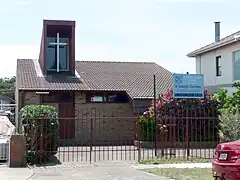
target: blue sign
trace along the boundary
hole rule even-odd
[[[204,78],[203,74],[174,74],[173,77],[173,94],[174,98],[203,98],[204,96]]]

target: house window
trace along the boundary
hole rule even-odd
[[[112,93],[114,94],[109,94],[108,97],[108,102],[113,103],[128,103],[129,101],[128,96],[124,93]]]
[[[60,102],[70,102],[74,101],[73,94],[72,92],[50,92],[50,94],[46,95],[41,95],[42,102],[45,103]]]
[[[87,102],[107,102],[107,98],[105,93],[101,92],[94,92],[96,93],[89,92],[91,93],[87,93]]]
[[[87,96],[87,102],[90,103],[98,102],[105,103],[128,103],[129,101],[129,99],[126,93],[120,93],[104,92],[88,92],[86,98]]]
[[[233,67],[234,70],[234,80],[240,80],[240,51],[237,51],[233,53],[233,57],[234,63],[233,62],[234,68]]]
[[[221,68],[221,61],[220,63],[221,59],[221,56],[217,56],[216,59],[216,76],[221,76],[222,75]]]
[[[69,49],[68,42],[68,38],[50,37],[47,38],[47,44],[46,61],[47,70],[50,71],[68,71],[69,67],[68,54],[68,47]]]

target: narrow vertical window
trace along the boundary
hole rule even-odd
[[[222,75],[221,66],[221,56],[217,56],[216,59],[216,76],[221,76]]]
[[[67,71],[69,70],[68,53],[69,53],[68,50],[69,46],[68,45],[68,39],[66,38],[60,38],[58,32],[57,37],[47,37],[47,70],[50,71],[58,71],[56,72],[63,71]]]
[[[233,57],[234,63],[233,62],[234,67],[233,71],[234,69],[234,80],[240,80],[240,51],[237,51],[233,53]]]

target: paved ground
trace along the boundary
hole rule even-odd
[[[12,168],[14,169],[6,168],[0,168],[0,174],[1,180],[58,180],[166,180],[166,178],[157,176],[143,172],[144,171],[137,170],[127,163],[122,163],[113,164],[115,163],[87,164],[78,164],[78,166],[73,163],[63,163],[62,165],[54,166],[43,167],[39,167],[31,169],[27,168],[23,169],[19,168]]]
[[[90,147],[60,147],[55,159],[55,163],[51,163],[44,167],[28,168],[21,169],[17,168],[12,169],[8,168],[3,165],[0,169],[0,180],[70,180],[102,180],[100,179],[109,180],[166,180],[166,178],[161,177],[152,175],[139,170],[134,166],[139,158],[144,159],[150,159],[154,157],[155,151],[151,149],[143,149],[139,152],[136,147],[132,146],[109,146],[105,147],[93,147],[92,151],[90,151]],[[192,149],[189,156],[207,158],[212,157],[213,153],[213,149],[205,149],[199,150]],[[172,156],[179,157],[186,155],[186,150],[182,149],[179,149],[172,152]],[[166,149],[164,153],[170,155],[170,149]],[[161,150],[157,150],[157,155],[161,155]]]
[[[16,168],[12,169],[8,168],[0,168],[0,176],[2,180],[31,180],[29,179],[30,177],[33,173],[34,172],[30,169],[26,168]]]

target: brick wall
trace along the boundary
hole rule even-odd
[[[37,95],[36,92],[25,92],[24,95],[24,103],[22,104],[27,105],[36,104],[40,104],[40,95]]]
[[[21,135],[12,135],[10,141],[10,155],[9,166],[12,167],[22,167],[26,165],[25,162],[26,145],[26,141],[24,137]]]
[[[141,114],[148,110],[149,106],[150,107],[152,99],[136,99],[133,101],[133,105],[134,111],[136,114]]]
[[[19,113],[20,109],[26,105],[36,104],[40,104],[40,95],[37,95],[35,91],[31,92],[32,91],[28,91],[24,92],[22,91],[17,95],[19,95],[18,108],[17,108]],[[17,116],[17,119],[15,120],[16,124],[16,130],[18,133],[22,133],[22,126],[21,122],[17,121],[19,120]]]
[[[86,103],[85,92],[75,92],[75,118],[76,116],[75,125],[75,131],[76,139],[84,144],[88,143],[97,144],[129,144],[133,143],[135,136],[135,121],[136,119],[134,115],[132,107],[127,103]]]

